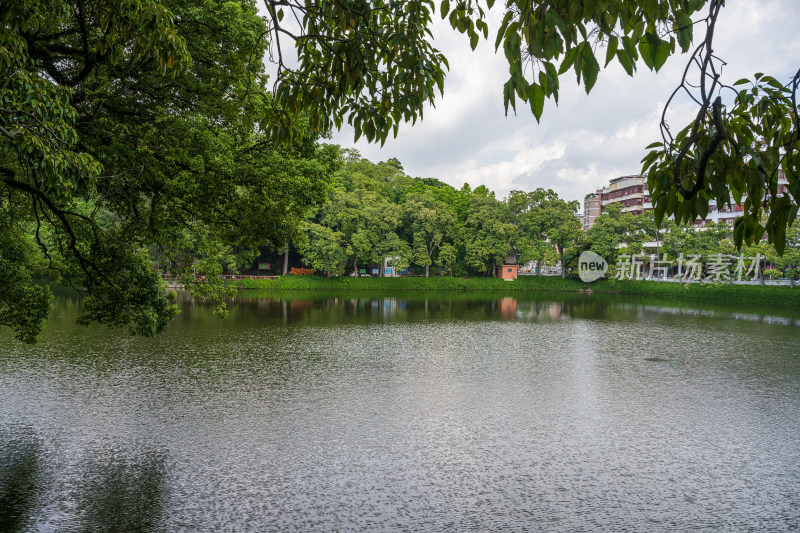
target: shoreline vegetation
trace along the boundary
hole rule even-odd
[[[662,299],[682,299],[716,301],[761,303],[800,307],[800,287],[720,284],[704,283],[683,284],[674,282],[652,281],[634,281],[607,279],[597,281],[590,284],[574,279],[546,276],[525,276],[512,281],[490,278],[434,277],[383,278],[361,277],[284,276],[273,280],[248,279],[235,281],[242,289],[293,290],[361,290],[400,291],[480,291],[581,293],[644,296]]]

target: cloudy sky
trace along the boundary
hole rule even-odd
[[[465,182],[473,187],[483,184],[504,198],[510,190],[531,190],[539,187],[552,188],[564,198],[580,200],[613,177],[638,173],[645,146],[660,138],[658,125],[663,106],[679,79],[686,59],[675,55],[656,76],[641,63],[639,72],[631,79],[616,62],[603,71],[590,95],[576,85],[572,71],[562,77],[559,105],[547,101],[541,124],[537,124],[526,104],[520,104],[517,114],[504,115],[501,87],[507,78],[507,64],[502,53],[494,55],[494,34],[471,53],[466,37],[451,30],[448,24],[439,22],[434,30],[435,44],[448,57],[451,67],[445,83],[445,94],[417,125],[402,125],[398,137],[388,139],[383,147],[363,141],[354,144],[351,127],[334,133],[332,141],[345,147],[356,147],[364,157],[376,162],[398,157],[409,176],[434,177],[459,188]],[[728,84],[762,71],[787,81],[798,67],[800,44],[800,0],[728,0],[717,25],[715,53],[728,63],[722,74]],[[682,128],[693,110],[686,104],[676,106],[671,116],[675,123],[673,131]]]

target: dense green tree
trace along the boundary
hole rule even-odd
[[[513,251],[519,237],[518,227],[514,224],[512,214],[506,203],[496,200],[493,193],[489,194],[485,186],[480,186],[473,191],[474,197],[464,229],[465,257],[466,266],[484,272],[491,270],[495,276],[494,270],[496,265],[504,262],[508,253]]]
[[[774,257],[769,258],[774,262],[775,266],[783,271],[785,276],[790,279],[793,287],[795,282],[800,276],[800,225],[794,224],[787,232],[787,239],[785,251],[782,256]]]
[[[703,229],[698,229],[692,226],[675,226],[664,238],[664,249],[672,260],[676,258],[681,254],[687,255],[697,255],[706,263],[713,255],[732,252],[734,248],[724,249],[725,242],[731,243],[731,228],[726,223],[708,223]]]
[[[456,246],[450,243],[444,243],[439,252],[436,264],[444,269],[452,276],[454,267],[456,263],[458,254]]]
[[[435,256],[440,247],[455,235],[456,227],[456,217],[446,204],[436,200],[430,191],[407,195],[403,207],[403,217],[412,236],[412,247],[414,251],[414,263],[425,268],[425,277],[429,277],[430,267],[435,261]]]
[[[395,200],[401,196],[396,189],[406,175],[398,167],[398,162],[383,162],[376,164],[362,158],[356,153],[350,151],[345,154],[344,166],[334,175],[332,188],[327,199],[319,209],[315,218],[320,224],[342,233],[356,276],[359,271],[359,264],[383,264],[386,250],[402,252],[404,257],[408,255],[404,250],[399,250],[395,233],[401,222],[401,207]]]
[[[353,237],[352,246],[361,261],[374,264],[383,265],[384,259],[396,247],[398,238],[396,232],[401,222],[402,211],[400,206],[382,197],[367,192],[362,195],[361,217],[359,229]],[[379,275],[383,277],[383,269],[379,268]]]
[[[71,284],[84,293],[80,321],[132,326],[133,332],[150,335],[162,330],[177,311],[145,252],[154,248],[173,265],[197,294],[217,301],[226,293],[215,274],[243,249],[286,242],[295,234],[306,209],[323,199],[327,178],[338,163],[338,148],[317,146],[313,130],[296,123],[307,135],[279,146],[267,136],[275,117],[261,58],[268,48],[263,36],[267,29],[253,2],[154,0],[112,3],[101,1],[35,0],[2,4],[0,8],[0,69],[4,83],[0,90],[0,214],[3,235],[15,235],[16,247],[3,240],[1,277],[10,283],[2,292],[0,318],[24,340],[33,340],[46,314],[49,290],[32,286],[37,280]],[[27,294],[24,305],[14,296]]]
[[[414,256],[411,246],[395,232],[391,232],[382,240],[380,250],[381,260],[386,259],[389,266],[394,267],[398,270],[407,270],[411,264]],[[384,275],[383,269],[381,269],[381,276]]]
[[[551,189],[539,188],[528,193],[521,191],[512,191],[507,200],[509,208],[517,221],[522,236],[517,247],[522,253],[523,262],[534,260],[540,265],[548,263],[553,254],[553,250],[557,250],[562,264],[562,276],[566,274],[564,259],[565,251],[581,238],[581,225],[576,213],[579,206],[577,201],[568,202],[562,199]]]
[[[299,241],[298,250],[303,256],[304,262],[315,270],[338,276],[343,274],[350,255],[352,251],[347,244],[343,233],[335,231],[329,227],[311,222],[306,222],[301,226],[306,238]]]
[[[589,249],[602,257],[611,265],[615,263],[620,244],[624,242],[629,225],[618,204],[611,204],[605,208],[602,214],[595,219],[594,225],[590,228],[586,234],[586,238]]]
[[[536,261],[538,265],[538,271],[541,275],[542,265],[547,264],[555,257],[555,246],[547,240],[547,232],[550,227],[550,222],[545,215],[546,204],[559,196],[553,191],[539,188],[532,192],[516,191],[511,191],[507,199],[508,206],[520,231],[520,238],[517,244],[520,255],[520,261],[524,263],[531,261]]]
[[[547,232],[548,240],[556,246],[559,253],[562,270],[562,277],[566,277],[567,263],[564,257],[572,253],[574,245],[579,241],[582,233],[582,229],[580,219],[575,215],[580,204],[576,201],[569,201],[559,200],[547,208],[546,212],[550,223],[550,227]]]
[[[52,295],[44,284],[47,280],[47,263],[41,252],[29,238],[30,220],[18,221],[8,207],[15,202],[3,197],[0,201],[0,285],[0,326],[6,326],[13,329],[17,338],[26,342],[34,342],[47,316]],[[21,193],[10,193],[11,196],[21,196]]]
[[[428,193],[432,195],[434,199],[447,205],[456,216],[459,222],[463,224],[466,219],[472,195],[468,185],[464,185],[465,188],[458,190],[451,186],[433,178],[415,178],[411,182],[406,188],[404,192],[403,197],[417,193]]]

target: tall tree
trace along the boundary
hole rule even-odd
[[[337,276],[344,274],[348,258],[352,251],[346,242],[344,234],[333,230],[329,227],[311,222],[305,222],[302,227],[306,237],[299,242],[298,250],[303,256],[304,262],[316,270]]]
[[[458,252],[456,246],[450,243],[444,243],[439,252],[436,264],[446,270],[451,277],[453,274],[453,269],[458,257]]]
[[[517,242],[519,234],[517,227],[514,223],[512,215],[506,204],[495,199],[493,194],[489,195],[486,187],[482,186],[475,189],[464,231],[464,237],[467,266],[486,272],[491,269],[492,275],[496,275],[495,268],[497,264],[502,264],[508,253],[513,250]]]
[[[610,264],[614,264],[616,260],[617,252],[620,245],[625,239],[629,226],[618,204],[611,204],[606,208],[602,214],[595,219],[594,225],[590,228],[586,234],[586,239],[590,250],[601,256]]]
[[[566,253],[577,243],[582,234],[582,229],[580,220],[576,214],[580,204],[576,201],[568,201],[560,200],[553,203],[549,206],[545,210],[550,226],[547,232],[548,239],[557,247],[561,264],[562,278],[566,278],[567,265],[565,258]]]
[[[183,268],[184,281],[207,297],[220,300],[226,291],[214,273],[230,252],[266,244],[280,245],[293,237],[306,209],[322,200],[329,175],[338,163],[338,149],[318,146],[314,129],[298,125],[307,134],[290,144],[276,145],[267,134],[275,118],[261,58],[268,48],[262,37],[268,30],[252,2],[158,0],[112,3],[101,1],[35,0],[22,3],[3,3],[0,9],[0,69],[4,83],[0,89],[0,198],[2,233],[19,236],[27,253],[10,254],[5,245],[0,256],[15,256],[16,262],[0,265],[16,288],[3,291],[0,316],[23,340],[32,340],[42,324],[50,291],[29,286],[38,278],[73,285],[84,293],[80,321],[130,326],[137,333],[149,335],[162,331],[177,310],[143,250],[154,248]],[[32,292],[38,307],[25,309],[12,295]],[[205,276],[205,283],[197,283],[192,273]],[[12,276],[10,268],[24,271]]]
[[[403,217],[413,237],[414,262],[425,268],[425,277],[429,277],[430,267],[435,261],[435,257],[437,252],[447,240],[452,238],[456,229],[456,219],[454,213],[442,202],[436,200],[430,190],[422,193],[414,193],[406,197],[403,209]]]
[[[562,216],[562,212],[571,210],[573,216],[576,209],[574,205],[563,200],[551,189],[538,188],[528,193],[521,191],[511,191],[507,200],[509,208],[514,216],[522,237],[519,248],[522,253],[522,260],[526,262],[532,260],[537,261],[541,275],[541,266],[546,263],[554,256],[553,252],[557,247],[553,237],[556,233],[556,228],[566,224],[571,218]],[[572,232],[565,227],[558,232],[558,236],[571,241],[573,237],[568,237],[567,233]]]

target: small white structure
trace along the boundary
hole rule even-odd
[[[399,277],[396,267],[389,265],[393,262],[400,259],[400,257],[385,257],[383,265],[383,273],[384,277]]]

